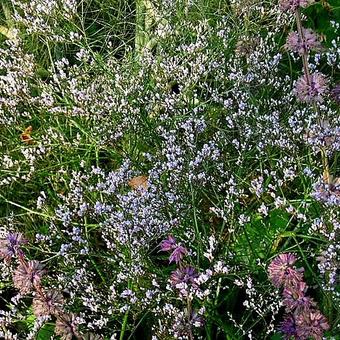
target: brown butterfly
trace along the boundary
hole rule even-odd
[[[32,130],[32,126],[28,126],[21,134],[20,137],[23,142],[27,144],[32,144],[33,142],[33,138],[31,136]]]
[[[148,187],[148,177],[144,175],[140,175],[142,176],[138,176],[134,177],[130,180],[129,180],[128,184],[131,188],[136,189],[142,189],[146,190]]]

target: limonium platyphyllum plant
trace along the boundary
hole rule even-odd
[[[335,339],[339,333],[339,287],[340,171],[339,167],[340,133],[339,117],[340,15],[336,1],[290,0],[167,1],[55,0],[6,0],[1,2],[0,27],[0,339],[152,339]]]

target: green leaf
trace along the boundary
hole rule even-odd
[[[46,323],[40,330],[37,335],[36,340],[46,340],[51,339],[54,333],[55,324],[50,323]]]
[[[3,12],[3,13],[5,17],[7,23],[11,22],[12,18],[10,9],[9,9],[5,3],[2,4]]]

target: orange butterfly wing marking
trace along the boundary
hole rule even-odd
[[[128,184],[131,188],[135,189],[139,189],[141,188],[145,190],[148,188],[148,177],[143,175],[134,177],[130,180],[129,180]]]
[[[27,144],[32,144],[33,142],[33,137],[32,139],[31,134],[33,129],[32,126],[28,126],[21,134],[20,137],[23,142]]]

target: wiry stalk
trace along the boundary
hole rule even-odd
[[[323,178],[325,182],[329,184],[330,182],[329,166],[328,162],[327,153],[324,147],[320,147],[321,153],[321,155],[323,167]],[[310,72],[308,64],[308,52],[305,48],[302,55],[302,60],[303,64],[304,72],[308,86],[311,86],[311,79]],[[305,42],[305,38],[302,25],[301,14],[299,8],[297,8],[295,12],[296,22],[297,24],[297,28],[300,40],[304,43]],[[318,112],[318,110],[314,102],[314,108],[315,112]],[[321,121],[319,118],[319,123],[321,126]]]
[[[308,51],[306,50],[305,49],[302,55],[302,59],[304,71],[306,77],[307,83],[310,87],[311,84],[311,80],[310,73],[308,65]],[[304,42],[305,40],[301,18],[301,14],[299,9],[296,9],[295,15],[296,19],[297,27],[299,36],[301,41]]]
[[[191,313],[192,315],[191,308],[191,303],[189,295],[188,294],[187,301],[187,314],[188,322],[189,338],[190,340],[194,340],[193,333],[192,334],[191,319]]]

